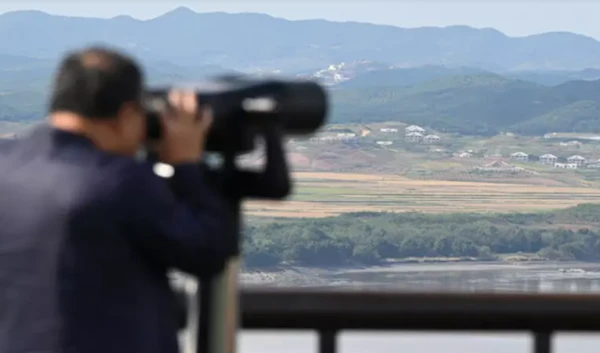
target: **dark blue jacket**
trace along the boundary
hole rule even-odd
[[[0,353],[176,353],[178,349],[172,291],[169,286],[167,269],[177,268],[192,274],[212,273],[221,267],[226,251],[221,235],[227,222],[227,213],[224,204],[203,181],[203,174],[197,166],[187,165],[177,167],[169,183],[155,175],[150,167],[130,159],[101,152],[87,138],[48,127],[40,127],[29,136],[0,149]]]

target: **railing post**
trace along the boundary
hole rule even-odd
[[[502,294],[486,293],[416,293],[412,292],[392,293],[388,292],[315,290],[307,288],[294,290],[284,289],[249,290],[243,292],[241,297],[244,329],[311,330],[319,335],[318,349],[320,353],[336,353],[336,336],[344,330],[394,330],[417,331],[510,332],[517,331],[530,333],[530,350],[534,353],[552,353],[553,344],[552,339],[556,332],[600,332],[600,294],[586,295],[507,293]]]
[[[318,331],[319,339],[319,353],[337,353],[337,330],[322,330]]]
[[[534,332],[534,353],[552,353],[552,332]]]

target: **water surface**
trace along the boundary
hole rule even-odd
[[[589,293],[600,292],[600,264],[565,263],[551,264],[483,264],[459,263],[455,264],[433,264],[403,265],[385,268],[344,271],[319,271],[302,269],[283,277],[277,274],[275,283],[254,283],[250,285],[303,286],[333,286],[349,290],[380,289],[411,291],[513,292],[534,292]],[[339,336],[340,353],[523,353],[532,351],[530,337],[527,333],[501,334],[464,333],[460,334],[387,332],[345,332]],[[317,335],[311,332],[243,332],[238,336],[239,353],[316,353]],[[558,334],[555,339],[555,353],[600,353],[600,334]]]

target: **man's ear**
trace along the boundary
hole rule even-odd
[[[137,111],[137,107],[135,103],[133,102],[127,102],[123,103],[118,111],[117,116],[120,119],[124,117],[130,116],[136,112]]]
[[[115,118],[112,122],[114,124],[112,124],[115,129],[120,129],[123,124],[126,124],[133,114],[135,114],[136,110],[135,104],[132,102],[126,102],[120,107]]]

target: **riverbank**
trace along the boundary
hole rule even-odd
[[[377,264],[369,265],[326,266],[297,266],[289,264],[284,264],[276,266],[255,266],[246,268],[243,273],[266,272],[283,272],[298,268],[302,268],[333,271],[340,270],[352,270],[368,268],[384,268],[392,266],[407,264],[434,264],[457,263],[473,263],[477,264],[490,263],[512,263],[531,262],[540,263],[569,262],[567,261],[558,261],[546,259],[534,253],[530,254],[517,253],[519,254],[506,254],[483,258],[471,257],[410,257],[398,259],[386,259]]]
[[[469,258],[410,258],[383,262],[381,265],[363,266],[311,267],[290,265],[266,268],[257,268],[245,269],[240,276],[242,283],[249,285],[264,285],[278,287],[294,287],[329,286],[337,284],[350,284],[340,282],[336,283],[336,277],[347,274],[368,273],[377,273],[432,272],[488,271],[492,270],[513,269],[529,270],[542,268],[547,269],[553,269],[558,272],[589,267],[597,267],[600,262],[561,261],[541,259],[533,254],[513,254],[503,256],[493,260],[485,260]]]

